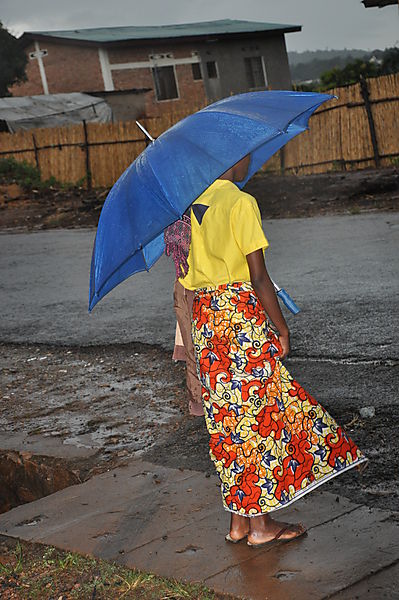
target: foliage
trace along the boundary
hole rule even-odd
[[[363,51],[363,56],[360,51],[343,51],[339,54],[331,54],[339,51],[314,52],[315,58],[311,59],[312,53],[301,53],[308,57],[308,62],[298,63],[291,67],[291,71],[295,89],[299,91],[324,91],[329,89],[359,82],[361,77],[367,78],[399,72],[399,48],[395,47],[383,50],[375,50],[371,53]]]
[[[28,80],[25,72],[27,63],[27,57],[24,50],[18,41],[3,25],[0,20],[0,97],[10,96],[9,88],[13,85]]]
[[[384,53],[380,67],[380,74],[384,75],[391,74],[399,72],[399,47],[393,47],[391,48],[387,48]]]
[[[296,91],[305,92],[309,92],[318,91],[319,87],[317,80],[316,81],[308,83],[293,83],[293,89]]]
[[[334,68],[343,68],[348,64],[358,59],[368,61],[373,55],[378,61],[382,59],[384,51],[376,49],[371,52],[363,50],[327,50],[307,51],[299,53],[291,52],[288,53],[292,79],[295,83],[300,83],[312,81],[314,82],[319,81],[321,74]]]
[[[342,69],[349,63],[356,59],[350,54],[346,56],[333,57],[323,60],[315,59],[307,63],[300,63],[291,68],[292,79],[297,82],[301,82],[319,79],[322,73],[337,68]]]
[[[50,546],[45,547],[24,542],[17,542],[17,547],[13,548],[1,547],[0,576],[0,594],[3,589],[12,589],[12,595],[7,595],[7,598],[17,598],[21,600],[53,600],[60,597],[66,600],[86,600],[92,598],[100,599],[149,600],[161,599],[166,600],[216,600],[216,596],[209,590],[200,585],[183,584],[179,582],[158,577],[150,573],[144,573],[98,559],[83,556],[76,553],[62,551]]]
[[[322,74],[320,78],[320,83],[319,90],[324,91],[329,89],[359,82],[362,77],[364,78],[376,76],[379,74],[378,66],[373,62],[358,59],[353,62],[346,65],[343,69],[335,68]]]
[[[39,169],[25,161],[19,162],[12,157],[0,159],[0,181],[7,182],[16,182],[25,190],[37,189],[42,190],[55,186],[57,183],[56,179],[52,176],[49,180],[42,181]]]

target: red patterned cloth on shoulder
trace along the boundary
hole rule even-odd
[[[191,220],[187,215],[183,215],[183,217],[176,221],[166,228],[164,233],[165,249],[165,254],[172,257],[175,265],[176,277],[178,279],[183,276],[186,276],[188,272],[188,263],[187,261],[190,247],[191,237]]]

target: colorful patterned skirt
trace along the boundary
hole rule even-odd
[[[220,478],[223,503],[227,510],[244,516],[254,516],[282,508],[293,502],[335,476],[367,460],[349,437],[327,412],[292,377],[279,359],[281,346],[250,283],[224,284],[215,289],[196,290],[194,299],[192,334],[200,380],[207,428],[210,435],[210,455]]]

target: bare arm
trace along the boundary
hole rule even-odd
[[[286,322],[279,305],[273,284],[268,274],[265,264],[262,250],[256,250],[246,256],[250,273],[251,282],[256,293],[265,311],[279,332],[279,340],[282,346],[282,351],[281,358],[286,357],[290,351],[289,330]]]

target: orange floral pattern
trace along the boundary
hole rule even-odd
[[[194,299],[192,332],[202,390],[206,422],[210,437],[210,454],[220,478],[223,503],[226,510],[248,516],[253,516],[282,508],[336,475],[367,460],[358,448],[322,406],[295,381],[279,359],[281,346],[250,283],[224,284],[213,290],[197,290]]]

